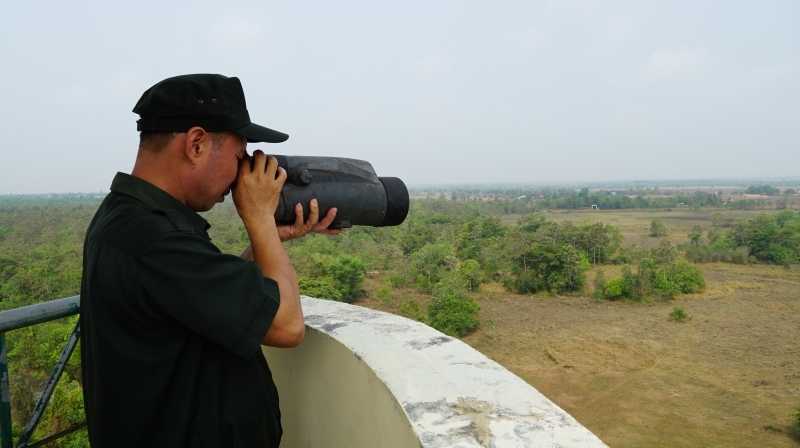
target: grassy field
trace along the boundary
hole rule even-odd
[[[701,294],[680,297],[674,301],[636,304],[592,300],[588,295],[577,297],[524,296],[507,293],[496,284],[485,285],[475,296],[482,306],[480,330],[463,340],[514,372],[565,409],[612,447],[784,447],[798,446],[799,436],[791,427],[800,399],[800,266],[790,270],[768,265],[736,265],[716,263],[701,265],[709,287]],[[627,244],[638,243],[649,229],[649,221],[655,216],[661,216],[674,242],[687,242],[686,232],[697,222],[707,230],[713,213],[688,211],[650,212],[548,213],[548,220],[601,221],[621,227]],[[357,304],[394,313],[409,297],[425,303],[429,297],[410,289],[393,291],[391,299],[380,300],[371,295]],[[679,324],[667,319],[674,307],[683,307],[692,318]],[[738,211],[722,213],[725,219],[747,218],[761,212]],[[370,278],[365,286],[372,292],[385,282],[381,278]],[[619,276],[619,266],[603,266],[607,278]],[[596,275],[596,267],[588,273],[589,284]]]

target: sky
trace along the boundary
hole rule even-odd
[[[272,154],[337,156],[368,160],[380,176],[398,176],[408,184],[532,182],[722,178],[800,177],[800,2],[792,1],[476,1],[328,2],[303,0],[242,2],[179,1],[75,2],[5,2],[0,9],[0,195],[107,191],[115,172],[131,172],[139,140],[132,108],[146,89],[166,77],[191,73],[217,73],[241,78],[253,122],[290,134],[286,143],[248,145]]]

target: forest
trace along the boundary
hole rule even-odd
[[[720,196],[700,192],[660,199],[591,193],[586,188],[569,194],[553,190],[543,190],[507,201],[494,193],[456,192],[449,197],[413,199],[407,221],[402,226],[385,228],[355,227],[337,236],[314,235],[285,244],[297,272],[302,293],[314,297],[353,303],[365,296],[364,281],[368,276],[382,283],[373,292],[378,299],[405,287],[431,298],[423,302],[412,298],[403,301],[399,312],[450,335],[464,337],[482,326],[481,305],[475,297],[486,283],[496,284],[512,294],[546,296],[591,294],[595,300],[641,302],[670,300],[679,295],[700,292],[706,286],[701,266],[692,262],[768,263],[789,267],[800,259],[800,215],[789,209],[736,222],[726,228],[718,216],[709,229],[693,228],[689,244],[676,245],[656,231],[657,246],[625,245],[619,228],[599,222],[554,221],[535,211],[561,204],[567,207],[583,207],[592,202],[610,208],[631,206],[654,207],[681,201],[702,207],[720,206]],[[84,232],[102,198],[88,196],[63,198],[19,197],[0,199],[0,311],[79,294]],[[14,331],[8,335],[12,402],[15,437],[19,434],[75,322],[75,317]],[[74,354],[35,437],[41,438],[84,420],[78,353]],[[248,245],[248,237],[231,203],[227,202],[204,214],[211,224],[212,241],[224,252],[238,254]],[[51,446],[87,446],[85,431],[79,431]],[[606,278],[603,269],[590,280],[586,272],[599,265],[618,265],[619,275]],[[501,217],[516,212],[514,221],[504,223]],[[544,196],[531,203],[526,198]]]

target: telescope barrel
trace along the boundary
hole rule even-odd
[[[304,205],[304,221],[308,219],[310,211],[308,205],[311,199],[317,199],[320,210],[320,219],[326,215],[331,208],[337,207],[337,216],[329,228],[346,228],[356,225],[381,227],[399,225],[405,220],[409,207],[409,197],[407,188],[400,178],[390,177],[378,177],[370,163],[362,160],[334,157],[294,156],[273,155],[286,171],[288,176],[282,190],[279,205],[275,213],[276,222],[295,222],[294,206],[299,203]]]

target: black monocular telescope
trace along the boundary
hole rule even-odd
[[[334,221],[328,228],[348,228],[354,225],[383,227],[400,225],[405,219],[409,209],[409,193],[403,181],[395,177],[378,177],[370,163],[362,160],[334,157],[296,156],[272,155],[287,172],[287,179],[282,189],[278,207],[274,215],[277,222],[296,222],[294,208],[297,203],[303,204],[304,214],[303,221],[307,220],[310,213],[308,204],[314,197],[318,201],[321,220],[331,208],[337,208],[337,214]]]

